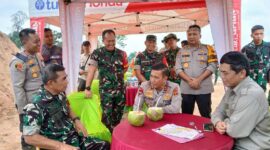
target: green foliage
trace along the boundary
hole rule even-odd
[[[15,31],[13,31],[13,32],[8,34],[8,36],[13,43],[19,48],[23,47],[22,46],[22,44],[19,38],[19,32]]]
[[[18,48],[21,48],[22,47],[22,43],[20,41],[19,36],[19,32],[23,29],[22,27],[28,17],[23,11],[17,11],[15,14],[11,15],[11,20],[13,23],[12,28],[12,32],[8,34],[8,35],[12,42],[13,41]]]
[[[127,44],[125,42],[127,39],[125,35],[118,35],[117,37],[116,35],[117,44],[123,48],[125,48],[125,47]]]
[[[136,56],[136,52],[134,52],[130,53],[130,55],[128,57],[128,62],[131,63],[132,59]]]
[[[17,11],[15,14],[11,15],[11,21],[13,22],[12,29],[14,31],[18,32],[22,30],[22,27],[28,17],[23,11]]]

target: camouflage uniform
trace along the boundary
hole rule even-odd
[[[181,50],[180,49],[178,46],[175,50],[170,49],[165,51],[165,52],[162,53],[166,59],[166,62],[167,60],[169,70],[173,69],[175,65],[177,53]],[[175,73],[174,77],[173,74],[173,72],[170,72],[170,75],[168,79],[173,82],[178,84],[179,86],[181,82],[181,78]]]
[[[167,80],[166,84],[163,89],[159,92],[157,92],[157,90],[152,88],[151,85],[150,81],[146,81],[142,83],[137,93],[135,100],[134,106],[134,110],[137,110],[139,106],[141,110],[142,106],[144,103],[145,102],[148,107],[152,107],[156,106],[157,101],[159,100],[158,107],[162,107],[165,113],[180,113],[181,108],[182,96],[181,98],[180,88],[178,84],[168,81]]]
[[[109,149],[109,145],[107,142],[97,139],[88,137],[84,137],[80,135],[76,132],[75,128],[71,119],[69,116],[69,111],[65,94],[61,93],[57,95],[53,95],[43,87],[42,87],[37,94],[33,100],[33,103],[29,104],[24,108],[23,125],[23,135],[30,135],[39,134],[48,138],[54,140],[68,144],[73,146],[78,147],[82,150],[90,150],[88,149],[98,150]]]
[[[150,78],[151,71],[152,69],[152,65],[156,64],[157,63],[166,63],[166,61],[164,57],[162,55],[155,51],[152,53],[150,53],[146,50],[141,53],[139,53],[135,60],[135,65],[134,69],[137,70],[141,70],[141,74],[145,77],[146,80],[149,80]]]
[[[249,43],[249,44],[242,48],[241,52],[245,54],[247,57],[249,61],[250,65],[250,77],[256,82],[266,91],[267,78],[266,77],[268,70],[269,72],[270,66],[270,43],[266,42],[263,41],[261,45],[255,45],[254,42]],[[270,96],[268,96],[268,100],[270,103]],[[270,90],[269,93],[270,95]]]
[[[125,96],[124,75],[125,71],[128,67],[127,56],[125,52],[119,49],[115,48],[115,50],[111,52],[102,47],[93,51],[90,58],[89,64],[98,67],[99,71],[99,89],[101,100],[101,105],[103,110],[102,121],[108,128],[112,131],[115,126],[120,123],[123,114],[125,103]]]
[[[50,48],[49,48],[45,45],[43,45],[42,48],[42,56],[44,60],[45,65],[51,64],[52,63],[56,63],[60,65],[63,65],[62,58],[62,48],[58,46],[54,45]]]

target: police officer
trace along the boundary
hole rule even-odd
[[[31,145],[37,146],[43,149],[72,150],[78,150],[78,148],[85,150],[109,150],[110,148],[109,143],[95,138],[88,137],[87,131],[80,121],[78,117],[73,113],[68,104],[64,92],[66,89],[68,83],[67,79],[67,75],[64,70],[63,66],[56,64],[48,64],[44,70],[44,74],[43,78],[44,86],[41,87],[38,93],[34,98],[33,103],[26,105],[24,109],[23,124],[23,134],[26,142]],[[82,132],[82,135],[78,134]]]
[[[164,57],[165,57],[168,64],[168,67],[170,71],[169,80],[180,85],[181,81],[180,77],[177,74],[176,76],[175,70],[174,68],[177,54],[180,50],[180,49],[177,45],[177,43],[179,40],[175,34],[171,33],[169,34],[168,34],[164,40],[168,45],[169,47],[169,49],[162,53]]]
[[[63,65],[62,58],[62,48],[53,44],[54,40],[53,34],[51,29],[47,28],[44,28],[44,43],[42,47],[42,55],[45,65],[51,64],[52,63],[56,63],[60,65]]]
[[[176,72],[182,79],[180,87],[181,89],[183,101],[182,104],[182,112],[184,113],[193,114],[195,101],[197,102],[198,106],[201,116],[205,117],[210,118],[211,108],[211,93],[214,91],[211,77],[213,72],[215,72],[217,65],[217,57],[214,49],[212,46],[206,45],[200,43],[201,33],[201,28],[197,25],[190,25],[187,31],[187,36],[189,45],[184,47],[177,55],[176,63],[175,68]]]
[[[165,57],[164,57],[156,51],[156,36],[154,35],[148,35],[147,34],[145,43],[146,47],[146,50],[141,53],[138,54],[135,61],[135,67],[134,67],[136,75],[140,83],[146,81],[147,81],[150,79],[150,75],[153,63],[154,64],[159,63],[163,62],[163,63],[167,64],[166,61]]]
[[[161,63],[157,64],[154,64],[152,68],[150,79],[150,81],[146,81],[142,83],[137,93],[135,100],[134,106],[134,110],[138,110],[138,106],[141,110],[143,103],[144,105],[145,102],[148,107],[158,106],[156,107],[162,107],[165,113],[180,113],[181,109],[181,103],[182,99],[180,94],[180,88],[178,84],[168,81],[169,70],[168,70],[167,66]]]
[[[263,41],[264,35],[264,27],[260,25],[255,25],[251,30],[251,36],[253,39],[253,41],[242,48],[241,52],[245,55],[246,55],[249,61],[250,65],[250,77],[256,82],[266,91],[267,77],[266,77],[268,70],[269,72],[270,64],[270,43],[268,42]],[[270,103],[270,98],[268,95],[268,100]]]
[[[20,31],[19,36],[24,48],[24,51],[16,54],[12,59],[9,66],[10,68],[12,83],[15,96],[15,100],[16,108],[18,109],[20,121],[20,130],[22,133],[22,123],[23,107],[29,103],[31,103],[33,95],[37,93],[38,90],[42,84],[41,74],[42,68],[43,67],[36,54],[38,52],[40,45],[40,40],[38,36],[35,31],[35,30],[27,28]],[[24,143],[23,138],[22,141],[22,148],[26,150],[28,146]]]
[[[88,73],[86,81],[86,86],[85,93],[86,97],[91,97],[91,90],[90,86],[93,80],[95,71],[98,67],[99,75],[99,88],[101,100],[101,104],[103,112],[102,117],[102,121],[112,133],[114,127],[119,124],[122,117],[125,103],[125,93],[124,78],[124,74],[128,68],[128,64],[126,52],[123,51],[115,47],[115,38],[116,36],[114,31],[110,29],[103,31],[102,36],[103,42],[105,46],[95,50],[92,52],[89,63],[90,65],[88,68]]]

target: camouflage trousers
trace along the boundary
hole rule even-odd
[[[110,144],[108,142],[99,140],[99,139],[88,137],[84,137],[80,136],[79,138],[80,144],[79,143],[80,149],[81,150],[110,150]]]
[[[111,132],[112,133],[114,127],[120,123],[124,111],[125,101],[125,95],[123,91],[122,93],[118,93],[117,95],[108,94],[106,93],[100,94],[101,98],[101,106],[103,111],[102,116],[102,121],[105,125]]]
[[[76,135],[73,135],[71,139],[70,136],[66,141],[65,139],[65,143],[79,148],[79,150],[110,150],[110,144],[108,142],[100,140],[95,138],[89,137],[85,137],[81,136],[76,133]],[[40,150],[44,150],[46,149],[40,148]]]
[[[35,147],[30,145],[25,142],[23,135],[21,135],[21,146],[22,150],[35,150]],[[23,130],[23,114],[19,114],[19,123],[20,121],[19,125],[19,129],[22,134]]]

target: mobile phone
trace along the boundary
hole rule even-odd
[[[213,132],[214,130],[214,125],[211,123],[207,123],[203,124],[203,130],[209,132]]]

